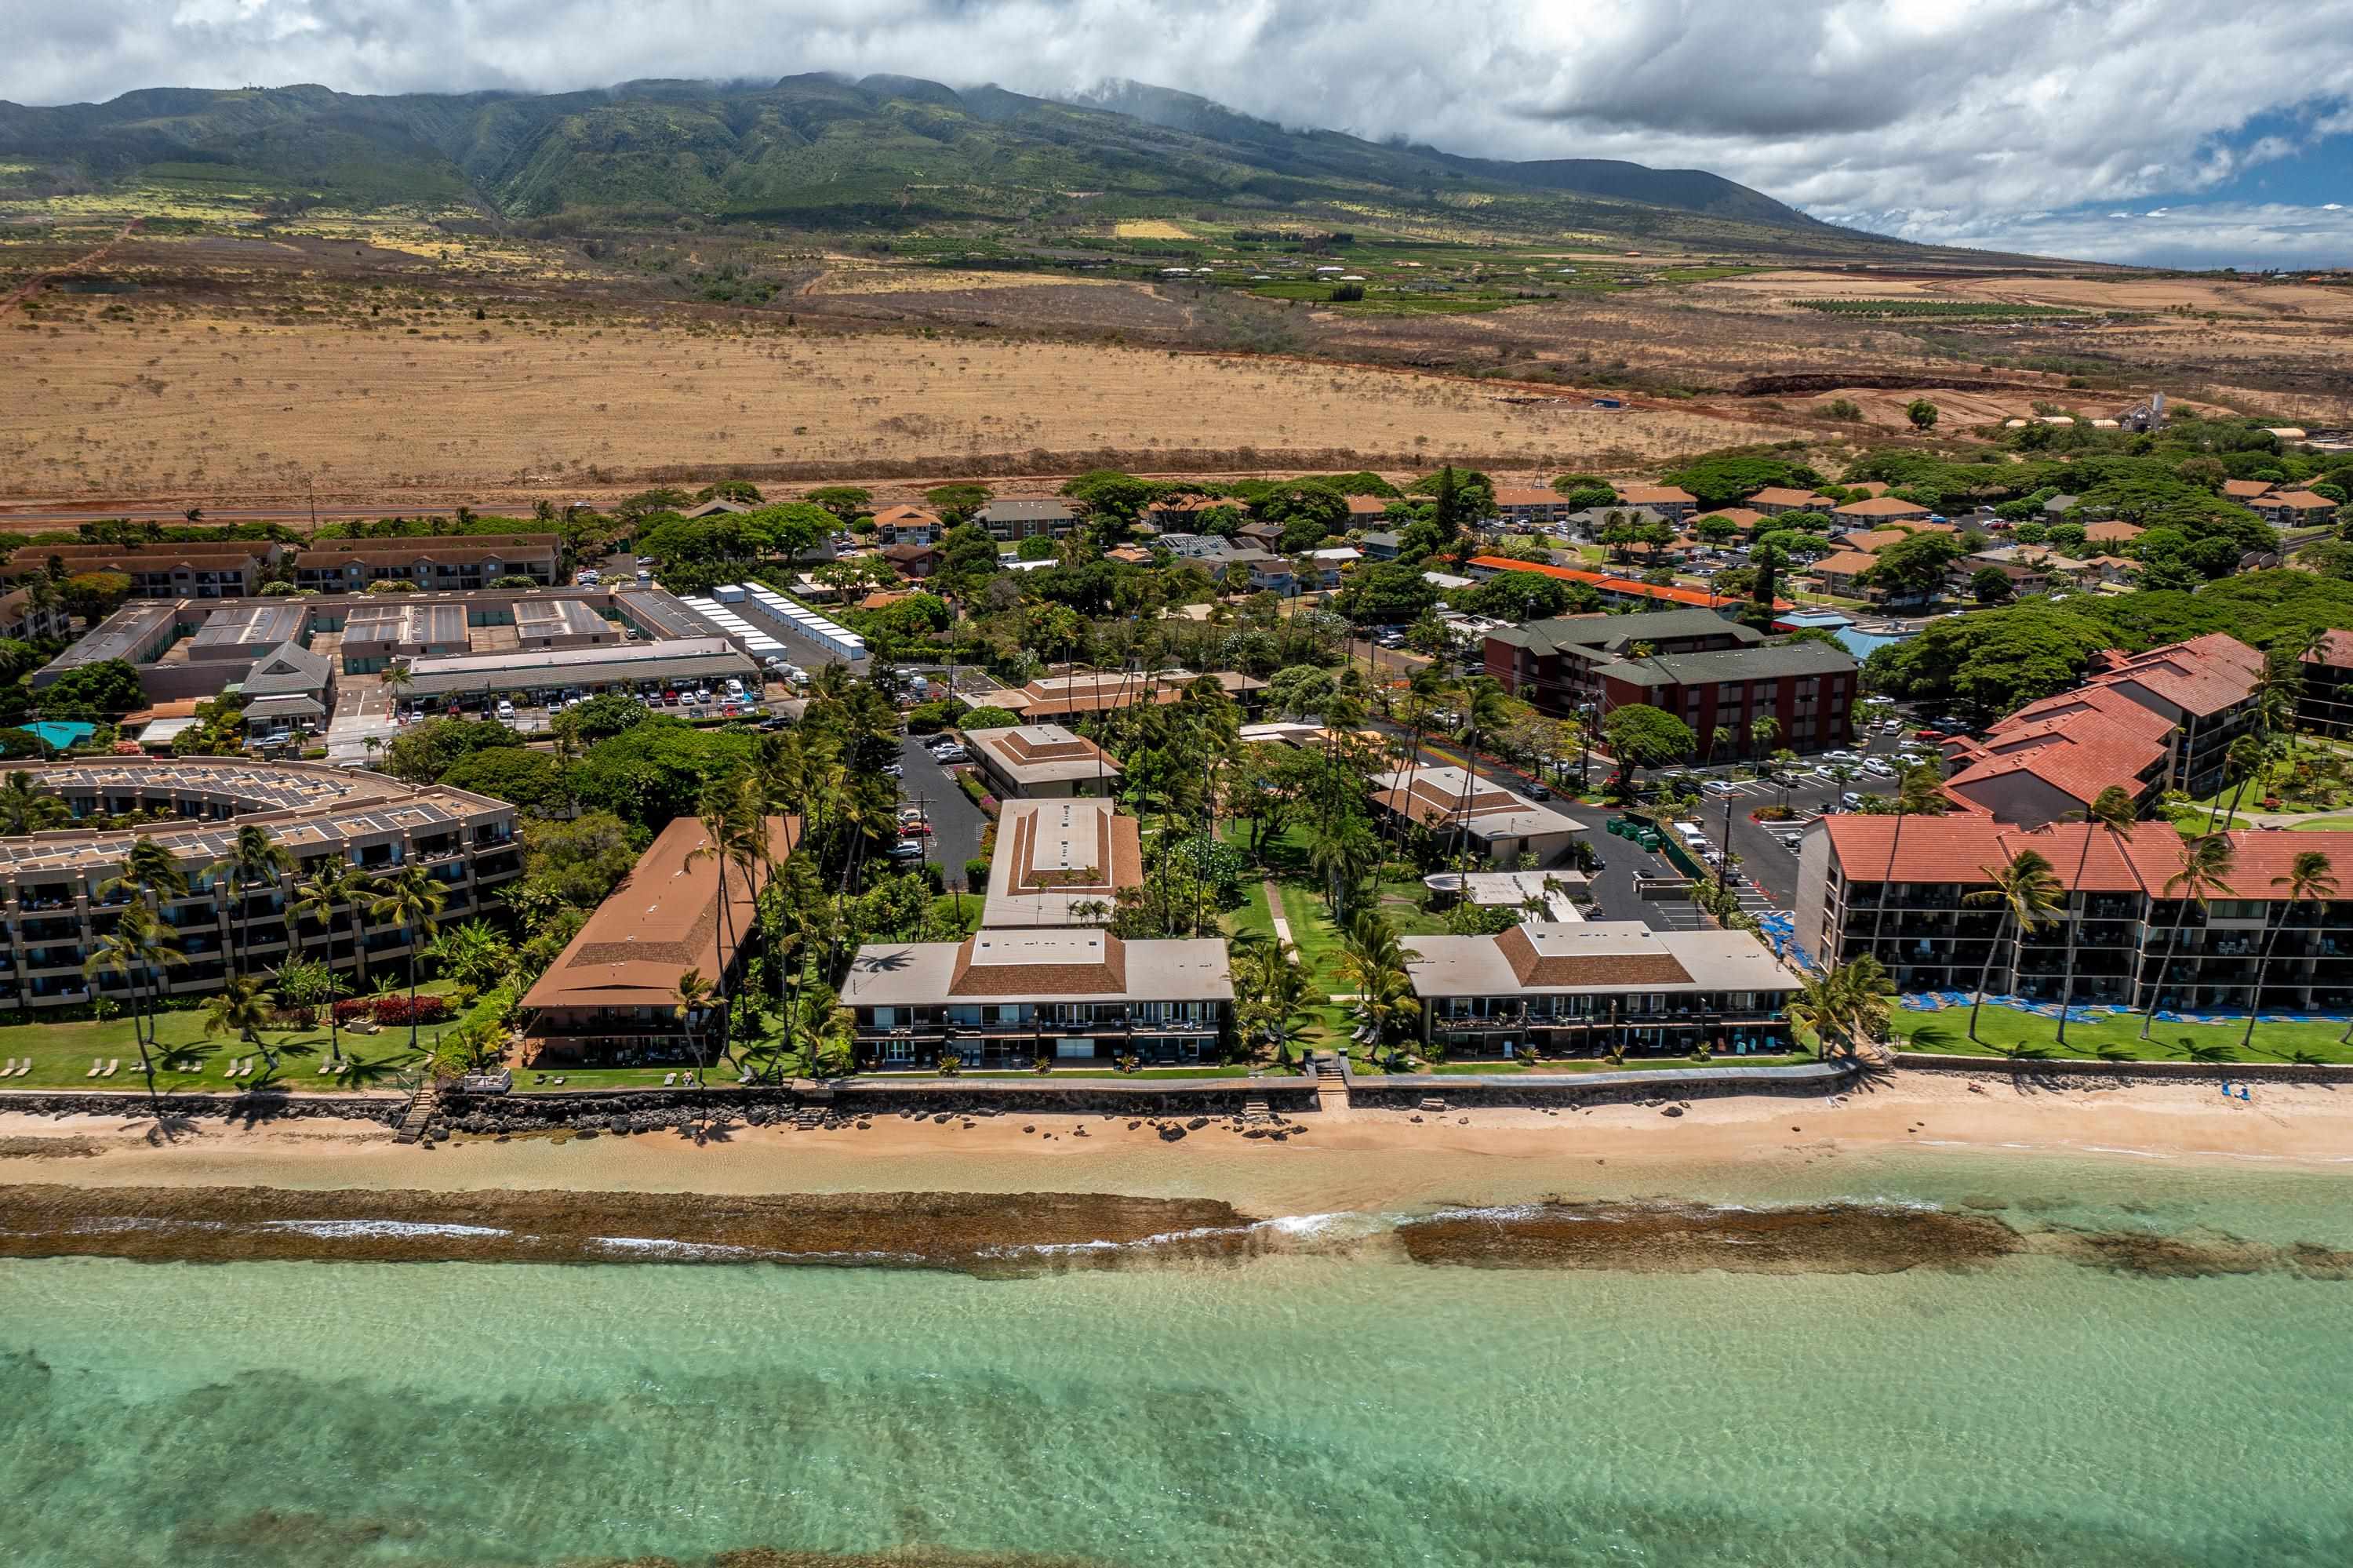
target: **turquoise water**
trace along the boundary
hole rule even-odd
[[[0,1264],[0,1545],[9,1564],[526,1564],[666,1555],[686,1563],[733,1548],[1027,1552],[1121,1564],[1468,1564],[2344,1565],[2353,1547],[2353,1286],[2274,1274],[2150,1279],[2031,1257],[1977,1271],[1788,1277],[1484,1270],[1416,1266],[1373,1235],[1343,1251],[982,1282],[955,1275],[764,1267],[133,1264],[90,1258]],[[2002,1202],[2008,1219],[2349,1245],[2341,1180],[1957,1160],[1806,1177],[1821,1192],[1905,1203]]]

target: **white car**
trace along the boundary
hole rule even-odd
[[[1851,750],[1838,749],[1824,753],[1821,759],[1826,764],[1846,763],[1850,764],[1858,763],[1861,759],[1858,754]]]
[[[1870,776],[1884,779],[1893,778],[1896,771],[1894,766],[1884,758],[1873,758],[1862,764],[1862,771]]]
[[[512,702],[501,698],[496,705],[495,711],[497,718],[502,722],[512,722],[515,716],[515,710]]]

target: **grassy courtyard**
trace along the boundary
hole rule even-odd
[[[2020,1060],[2134,1060],[2211,1063],[2353,1063],[2353,1047],[2341,1043],[2342,1024],[2257,1022],[2250,1046],[2240,1048],[2245,1021],[2217,1024],[2155,1023],[2148,1040],[2141,1041],[2139,1015],[2072,1018],[2065,1045],[2057,1043],[2057,1019],[1989,1004],[1979,1012],[1978,1042],[1969,1040],[1967,1008],[1926,1012],[1896,1010],[1891,1024],[1905,1050],[1952,1054],[2008,1056]]]
[[[396,1077],[411,1058],[406,1028],[367,1035],[342,1032],[343,1057],[354,1066],[349,1074],[322,1075],[316,1070],[332,1054],[329,1029],[261,1032],[264,1042],[280,1057],[276,1079],[268,1078],[269,1063],[259,1047],[232,1039],[206,1039],[201,1010],[165,1012],[154,1021],[159,1065],[154,1086],[162,1091],[241,1091],[267,1087],[293,1091],[349,1091],[355,1088],[396,1089]],[[31,1060],[31,1072],[0,1079],[0,1089],[145,1089],[132,1022],[127,1016],[103,1022],[35,1023],[0,1028],[0,1059]],[[249,1056],[258,1058],[252,1076],[227,1076],[230,1063]],[[90,1076],[93,1062],[120,1064],[111,1075]]]

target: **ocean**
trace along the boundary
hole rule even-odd
[[[1237,1568],[1244,1564],[1657,1564],[2342,1568],[2353,1554],[2353,1225],[2340,1176],[1948,1151],[1761,1176],[1695,1173],[1672,1190],[1574,1195],[1568,1203],[1286,1218],[1247,1253],[1210,1257],[1152,1244],[1054,1251],[1013,1272],[654,1261],[581,1264],[335,1262],[336,1229],[316,1224],[322,1261],[194,1263],[72,1255],[0,1261],[0,1559],[19,1568],[92,1564],[572,1564],[628,1561],[1044,1563]],[[1950,1231],[1986,1257],[1905,1266],[1909,1238],[1943,1246]],[[614,1255],[663,1255],[645,1236]]]

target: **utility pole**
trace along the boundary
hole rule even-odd
[[[1724,806],[1723,853],[1719,861],[1718,880],[1719,892],[1724,891],[1726,885],[1732,853],[1732,827],[1733,807],[1732,798],[1726,796]]]

